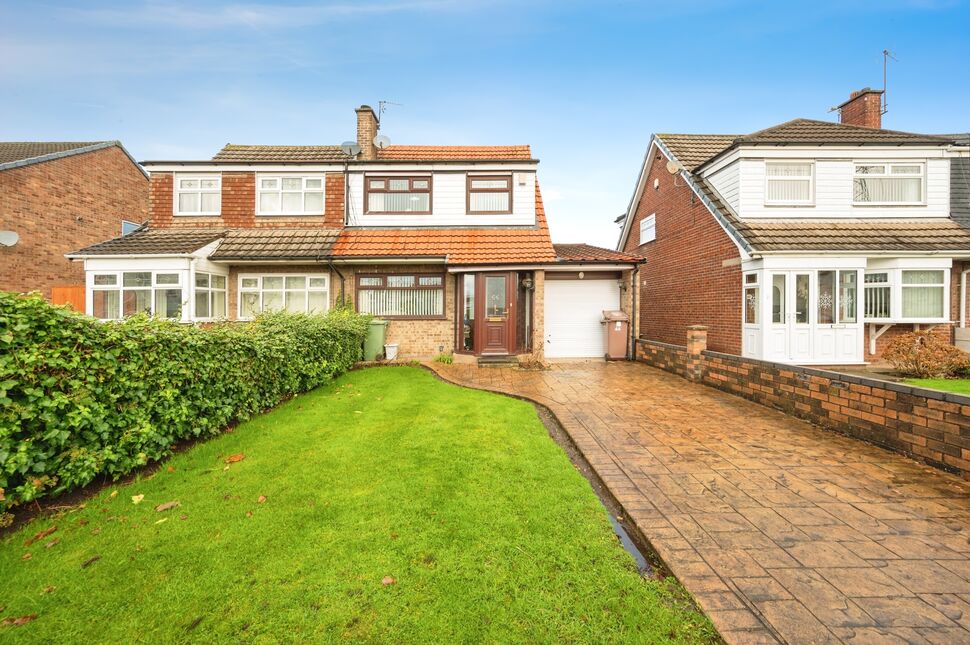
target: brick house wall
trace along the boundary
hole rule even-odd
[[[141,223],[147,219],[148,201],[148,180],[142,172],[118,146],[0,171],[0,230],[13,230],[21,236],[14,247],[0,247],[0,290],[23,292],[38,290],[49,300],[52,286],[84,285],[83,263],[70,261],[63,255],[84,246],[120,236],[123,220]]]
[[[292,217],[256,215],[256,172],[236,172],[222,171],[221,215],[212,217],[188,216],[174,216],[174,174],[170,172],[156,172],[151,175],[150,204],[151,227],[156,228],[196,228],[203,227],[226,228],[342,228],[344,220],[345,196],[345,175],[341,173],[327,173],[325,179],[325,212],[323,216],[315,215]]]
[[[709,328],[709,345],[714,350],[741,354],[741,279],[740,256],[736,246],[681,177],[672,175],[665,168],[667,158],[654,147],[655,157],[640,201],[636,208],[624,252],[639,254],[647,258],[639,273],[640,296],[638,305],[640,312],[638,336],[673,344],[682,341],[684,328],[693,324],[703,324]],[[639,239],[640,221],[656,212],[656,240],[642,245]],[[655,179],[660,183],[654,188]]]

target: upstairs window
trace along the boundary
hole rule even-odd
[[[640,231],[639,242],[641,245],[656,240],[656,217],[654,213],[640,220]]]
[[[390,274],[386,275],[357,275],[357,311],[387,318],[406,318],[415,319],[444,317],[444,276],[440,274]]]
[[[367,176],[365,180],[366,213],[383,214],[431,214],[431,201],[432,181],[430,176],[419,176],[411,177],[393,176],[379,177]]]
[[[924,195],[924,165],[917,163],[857,163],[854,167],[853,190],[853,203],[863,205],[918,205],[923,203]]]
[[[512,214],[512,176],[482,176],[468,175],[467,180],[467,213],[472,214]]]
[[[257,215],[299,215],[324,215],[324,184],[325,180],[323,176],[275,176],[259,175],[257,181]]]
[[[766,162],[766,204],[773,205],[804,205],[812,203],[813,195],[813,164],[808,162]]]
[[[175,200],[176,214],[182,216],[219,216],[221,208],[221,177],[217,175],[176,175],[175,180],[174,198]]]

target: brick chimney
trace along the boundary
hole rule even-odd
[[[379,122],[372,108],[367,105],[362,105],[356,109],[357,121],[357,142],[361,149],[359,159],[364,160],[377,160],[377,149],[374,143],[374,139],[378,132],[379,128]]]
[[[840,113],[840,122],[844,124],[877,129],[881,128],[882,104],[882,98],[883,90],[874,90],[867,87],[860,90],[852,92],[849,99],[838,106]]]

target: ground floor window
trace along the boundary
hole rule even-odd
[[[854,270],[847,271],[821,270],[818,274],[818,286],[819,290],[817,320],[818,324],[854,323],[857,319],[857,286],[858,272]]]
[[[945,272],[942,270],[903,270],[901,287],[902,293],[902,315],[903,319],[936,318],[944,318]]]
[[[356,296],[357,311],[386,318],[406,318],[415,319],[444,317],[444,274],[413,274],[361,274],[357,275]]]
[[[196,272],[195,277],[195,319],[226,319],[227,303],[226,276],[201,272]]]
[[[758,324],[760,319],[759,316],[759,305],[760,291],[757,273],[747,273],[744,278],[744,324]]]
[[[325,274],[305,274],[301,275],[283,274],[269,274],[265,275],[241,275],[239,279],[239,319],[250,319],[262,312],[275,311],[286,311],[292,313],[325,313],[329,307],[329,276]]]
[[[123,272],[98,272],[93,275],[92,284],[92,313],[96,318],[108,320],[117,319],[141,313],[145,313],[161,318],[180,319],[183,303],[183,294],[180,272],[150,271],[125,271]]]
[[[946,317],[946,305],[947,271],[943,269],[887,269],[867,272],[865,278],[865,319],[876,321],[938,320]]]

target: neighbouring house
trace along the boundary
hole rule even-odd
[[[96,142],[0,142],[0,231],[7,232],[0,246],[0,290],[19,292],[40,291],[47,299],[51,298],[53,288],[84,284],[84,269],[65,258],[66,253],[83,245],[129,232],[146,221],[148,206],[148,176],[118,141]]]
[[[866,89],[852,94],[840,107],[840,123],[797,119],[746,135],[656,134],[651,138],[617,248],[646,258],[640,273],[640,336],[682,345],[686,325],[707,325],[710,349],[765,360],[803,364],[859,364],[878,360],[891,337],[915,329],[929,330],[953,342],[955,325],[966,326],[970,238],[967,187],[968,142],[965,135],[925,135],[881,129],[881,91]]]
[[[604,357],[603,310],[622,309],[632,314],[633,276],[639,258],[633,254],[581,245],[552,245],[536,175],[538,163],[528,146],[429,146],[389,145],[370,106],[357,108],[357,141],[338,145],[281,146],[228,144],[209,161],[144,161],[151,176],[149,224],[141,231],[80,249],[69,256],[83,262],[87,277],[87,312],[101,319],[117,319],[140,311],[188,322],[249,319],[262,311],[321,312],[341,302],[389,321],[386,341],[398,344],[400,358],[426,357],[454,352],[457,357],[503,357],[507,360]]]

